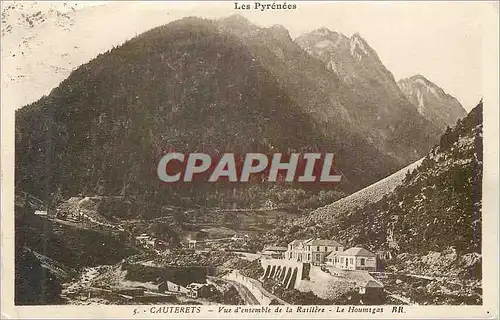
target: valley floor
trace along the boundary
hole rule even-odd
[[[49,225],[55,234],[64,239],[67,233],[81,235],[85,232],[98,234],[103,237],[99,245],[106,247],[115,240],[112,246],[124,247],[118,251],[129,252],[131,248],[135,253],[130,253],[110,264],[101,264],[99,255],[92,257],[90,266],[71,265],[68,269],[73,269],[73,276],[68,279],[61,279],[62,283],[61,297],[65,303],[79,305],[106,304],[138,304],[162,302],[172,304],[251,304],[262,303],[257,296],[264,295],[269,296],[268,302],[285,304],[309,301],[313,304],[327,302],[306,293],[288,292],[275,283],[264,281],[259,277],[248,278],[256,283],[238,281],[227,276],[234,270],[243,270],[256,263],[262,258],[259,252],[267,241],[261,237],[272,225],[261,230],[258,223],[254,223],[255,229],[243,228],[239,225],[192,224],[197,228],[191,227],[174,231],[167,229],[169,233],[175,233],[179,239],[177,243],[158,237],[159,232],[151,232],[151,226],[165,223],[172,224],[164,218],[148,220],[110,220],[100,216],[93,210],[79,207],[79,203],[88,201],[87,197],[78,200],[74,200],[69,211],[71,214],[36,217],[36,221],[27,220],[30,226]],[[464,296],[462,288],[464,284],[450,282],[449,278],[438,278],[431,275],[424,275],[387,272],[380,280],[385,286],[386,304],[477,304],[481,299],[481,291],[471,291]],[[213,287],[213,292],[205,297],[191,297],[187,288],[190,283],[210,283]],[[64,260],[61,266],[50,258],[52,252],[46,252],[42,255],[35,252],[39,260],[45,259],[43,265],[53,272],[65,273]],[[221,210],[237,215],[245,214],[255,209],[239,210]],[[196,237],[196,233],[203,234],[203,239],[188,244],[185,238]],[[202,277],[193,276],[194,268],[207,268]],[[162,271],[173,268],[178,270],[166,276]],[[162,282],[168,283],[167,288],[162,287]],[[75,241],[88,241],[80,237]],[[85,258],[86,252],[79,252]],[[75,250],[87,250],[83,247]],[[51,237],[46,241],[54,241]]]

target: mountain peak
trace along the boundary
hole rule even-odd
[[[332,33],[333,32],[329,29],[325,27],[321,27],[321,28],[316,29],[309,33],[309,34],[314,35],[328,35]]]
[[[344,35],[335,31],[333,31],[325,27],[320,27],[322,28],[319,28],[304,34],[299,37],[295,40],[302,41],[309,39],[329,39],[333,41],[339,40],[348,40],[348,38]]]
[[[350,49],[351,55],[357,59],[358,61],[362,59],[364,57],[372,56],[376,57],[377,60],[379,60],[377,55],[374,50],[370,47],[364,38],[362,38],[360,34],[356,32],[351,36],[350,41]]]
[[[398,81],[398,85],[401,87],[407,87],[413,85],[419,85],[424,87],[433,94],[439,96],[447,96],[447,95],[444,91],[444,90],[421,74],[417,74],[408,78],[404,78]]]
[[[288,31],[283,25],[277,24],[272,25],[269,29],[283,31],[288,32]]]
[[[324,27],[314,30],[301,36],[296,39],[297,43],[304,47],[316,47],[323,51],[324,50],[344,51],[348,52],[353,58],[359,62],[364,57],[373,57],[378,60],[378,56],[374,50],[370,47],[365,39],[357,32],[353,34],[350,38],[341,33],[336,32]]]
[[[432,82],[424,76],[420,74],[416,74],[408,78],[406,78],[410,80],[410,81],[414,81],[424,83],[428,85],[431,85],[435,87],[439,87],[437,85]],[[407,79],[401,79],[400,81],[405,80]]]
[[[221,18],[220,20],[225,22],[242,24],[243,25],[251,25],[251,22],[246,18],[241,15],[237,14],[234,14],[227,17]]]
[[[314,57],[319,59],[325,64],[326,68],[336,74],[346,85],[358,87],[356,91],[361,92],[366,96],[384,95],[388,100],[387,104],[399,104],[403,99],[407,109],[414,113],[413,106],[404,99],[393,75],[383,64],[375,50],[371,48],[367,41],[357,32],[348,37],[341,33],[331,31],[326,28],[320,28],[297,38],[296,42],[303,49]],[[381,84],[376,88],[371,85],[375,83]],[[371,84],[367,80],[370,79]]]
[[[218,21],[223,25],[230,29],[242,30],[243,31],[250,32],[256,29],[256,26],[251,23],[248,19],[238,14],[234,14],[227,17],[221,18]]]
[[[453,126],[457,120],[464,117],[467,113],[458,100],[452,96],[444,92],[444,90],[421,74],[417,74],[410,77],[399,80],[398,85],[409,101],[417,108],[418,112],[430,121],[442,128],[446,128],[446,126]]]
[[[219,26],[227,32],[230,32],[239,36],[248,37],[254,36],[261,29],[254,25],[246,18],[238,14],[233,14],[233,15],[226,17],[218,19]]]
[[[428,81],[429,81],[426,77],[421,74],[416,74],[408,78],[413,79],[422,79]]]
[[[291,39],[291,37],[288,30],[284,27],[282,25],[276,24],[267,29],[270,31],[275,35],[281,38]]]
[[[366,42],[360,34],[359,32],[355,32],[351,37],[351,39],[353,38],[357,38],[365,42]]]

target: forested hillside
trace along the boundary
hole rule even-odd
[[[343,182],[333,189],[334,194],[351,193],[384,177],[423,155],[429,149],[439,132],[410,108],[404,108],[387,116],[387,103],[371,105],[372,111],[378,109],[391,134],[384,133],[375,127],[369,133],[362,112],[367,106],[364,96],[343,83],[318,60],[299,47],[282,27],[260,28],[237,16],[217,21],[187,18],[153,29],[101,55],[76,70],[46,97],[16,112],[16,187],[49,202],[57,202],[78,195],[138,195],[146,199],[141,206],[171,202],[181,205],[217,206],[219,200],[230,199],[235,192],[245,192],[250,185],[193,184],[178,186],[163,186],[156,175],[156,166],[163,153],[172,150],[183,152],[203,152],[217,156],[225,152],[301,152],[306,151],[335,152],[336,167],[344,177]],[[260,188],[257,204],[264,203],[271,193],[267,186]],[[242,206],[248,204],[249,198],[225,201],[227,206]],[[300,189],[305,186],[287,185],[291,189]]]
[[[481,216],[483,158],[482,147],[482,102],[454,127],[447,129],[438,145],[434,147],[417,168],[407,174],[401,185],[378,201],[344,211],[334,210],[328,211],[330,206],[318,209],[309,216],[298,220],[294,223],[269,233],[271,238],[275,235],[284,235],[283,242],[293,239],[303,239],[311,237],[333,238],[349,246],[362,245],[377,253],[386,266],[385,270],[443,278],[459,287],[448,289],[455,297],[442,300],[452,303],[459,303],[468,297],[478,304],[478,298],[470,298],[481,291],[481,234],[482,214]],[[445,289],[433,288],[441,295]],[[425,293],[432,295],[430,286]]]

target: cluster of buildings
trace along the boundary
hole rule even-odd
[[[162,251],[167,250],[168,246],[166,245],[168,244],[163,241],[147,234],[142,234],[136,237],[136,241],[141,245],[147,248]]]
[[[191,283],[186,287],[188,291],[187,291],[186,295],[191,298],[207,298],[213,296],[217,294],[217,290],[214,285],[206,283]]]
[[[197,251],[201,251],[220,250],[225,251],[225,249],[234,250],[239,248],[243,244],[247,243],[251,238],[247,235],[234,235],[230,237],[219,238],[215,239],[197,240],[192,239],[187,241],[187,248],[193,250]],[[167,243],[150,235],[144,233],[140,235],[135,237],[137,243],[145,248],[150,249],[156,250],[162,252],[168,251],[168,247]]]
[[[185,287],[175,283],[169,281],[165,281],[157,279],[156,287],[156,291],[163,293],[172,293],[183,294],[191,298],[206,298],[210,297],[214,295],[218,292],[214,285],[207,283],[200,283],[194,282],[189,284]]]
[[[158,279],[152,284],[148,284],[144,287],[106,287],[106,290],[114,294],[128,299],[133,301],[149,303],[156,302],[178,302],[177,297],[180,295],[184,295],[192,299],[209,298],[217,295],[218,291],[214,285],[207,283],[191,283],[185,287],[182,286],[169,281],[165,281]]]
[[[271,246],[264,248],[261,254],[264,258],[285,259],[300,262],[310,263],[314,265],[328,265],[339,269],[348,270],[358,270],[375,271],[377,262],[375,254],[363,248],[357,247],[350,248],[346,250],[344,246],[335,240],[315,239],[308,239],[304,240],[294,240],[288,244],[288,247]]]

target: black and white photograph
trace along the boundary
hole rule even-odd
[[[12,308],[52,306],[71,309],[75,317],[118,316],[99,312],[109,307],[124,308],[126,317],[315,317],[330,318],[383,316],[400,318],[420,307],[463,307],[473,314],[453,309],[457,317],[498,318],[498,86],[498,64],[498,39],[485,32],[498,36],[498,20],[498,2],[411,2],[191,1],[1,1],[2,101],[2,204],[2,249],[2,287],[8,285]],[[1,317],[20,318],[15,312]]]

